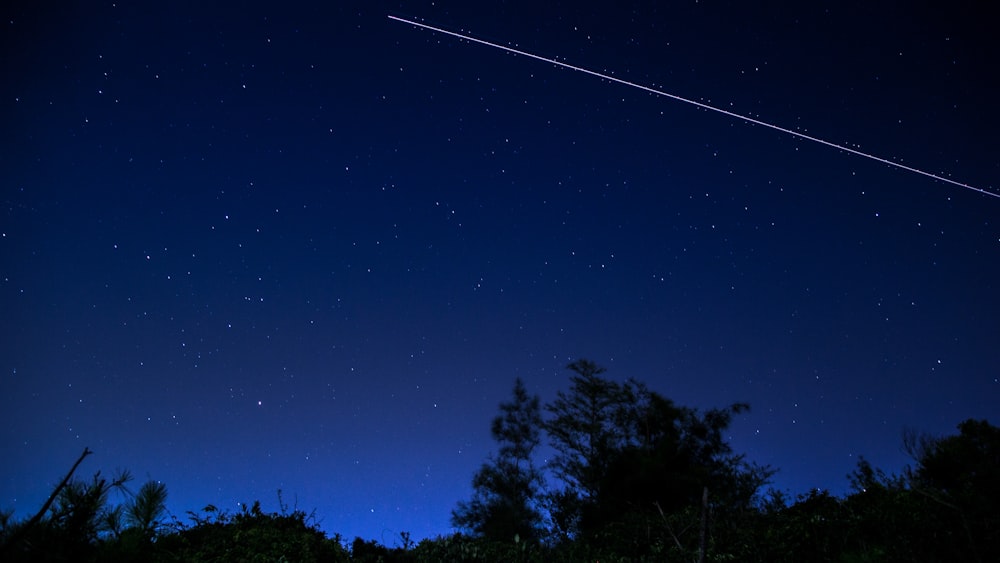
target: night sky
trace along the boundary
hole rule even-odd
[[[987,3],[799,2],[445,2],[82,2],[58,7],[26,1],[4,2],[0,41],[0,133],[0,507],[32,515],[86,445],[96,452],[78,470],[81,477],[122,468],[167,484],[172,514],[260,499],[265,510],[278,509],[277,495],[318,517],[324,530],[393,544],[404,530],[418,538],[450,533],[450,509],[470,495],[472,474],[494,449],[488,425],[518,376],[546,402],[568,386],[567,363],[582,357],[607,367],[610,379],[636,378],[681,404],[705,409],[747,400],[753,411],[737,418],[730,432],[734,450],[780,469],[773,486],[795,494],[817,487],[844,494],[859,455],[894,473],[909,461],[900,444],[904,428],[945,435],[966,418],[1000,419],[1000,199],[609,81],[392,21],[389,14],[471,34],[815,136],[1000,194],[998,44]]]

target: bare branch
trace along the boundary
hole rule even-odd
[[[0,552],[10,548],[18,543],[23,535],[34,526],[38,524],[60,493],[68,484],[77,468],[85,458],[93,453],[87,446],[60,483],[53,491],[50,496],[37,513],[18,530],[2,548],[0,548]]]

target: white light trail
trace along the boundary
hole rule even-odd
[[[802,139],[817,143],[936,180],[996,198],[1000,198],[1000,194],[957,181],[929,172],[905,165],[861,151],[753,118],[710,105],[588,69],[514,48],[481,39],[465,34],[390,15],[389,19],[501,50],[510,53],[523,56],[627,86],[656,95],[682,102],[784,133]]]

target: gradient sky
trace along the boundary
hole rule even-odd
[[[449,510],[471,494],[471,475],[493,449],[488,425],[518,376],[546,402],[568,383],[567,363],[583,356],[607,367],[611,379],[636,378],[683,405],[705,408],[746,400],[753,408],[730,429],[734,449],[780,469],[774,487],[796,493],[817,487],[845,493],[848,474],[862,455],[889,472],[903,469],[903,428],[945,434],[966,417],[997,419],[1000,412],[1000,200],[649,93],[392,21],[388,14],[454,29],[747,115],[1000,194],[996,65],[1000,52],[984,3],[762,2],[507,2],[413,2],[67,3],[61,8],[24,1],[4,2],[0,47],[0,318],[0,507],[32,515],[86,445],[96,452],[79,468],[81,478],[118,467],[167,483],[171,513],[261,500],[265,509],[277,509],[277,492],[318,517],[324,530],[393,544],[404,530],[418,538],[450,532]]]

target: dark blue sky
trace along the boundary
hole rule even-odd
[[[471,493],[471,475],[493,449],[488,424],[518,375],[546,401],[567,385],[566,363],[584,356],[606,367],[611,378],[635,377],[682,404],[705,408],[747,400],[753,411],[738,418],[730,432],[734,449],[780,469],[774,486],[797,493],[816,486],[842,493],[859,455],[892,472],[908,461],[900,446],[903,428],[947,434],[965,417],[996,419],[1000,408],[1000,224],[1000,200],[628,87],[391,21],[388,13],[458,30],[803,132],[1000,194],[995,75],[1000,52],[980,2],[914,8],[910,3],[693,2],[568,3],[435,1],[304,3],[77,3],[61,10],[18,1],[1,7],[0,196],[0,507],[33,514],[85,445],[97,452],[80,469],[82,476],[119,467],[167,483],[172,513],[257,500],[276,510],[276,490],[318,516],[325,530],[392,543],[405,530],[416,538],[450,532],[449,511]]]

